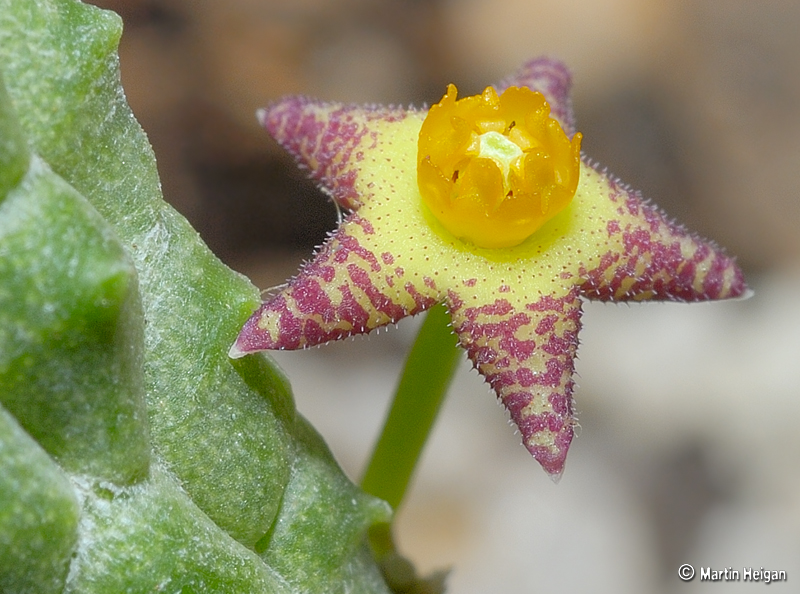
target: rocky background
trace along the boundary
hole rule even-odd
[[[581,427],[561,483],[554,486],[522,448],[504,412],[465,361],[398,522],[399,544],[424,572],[451,566],[450,592],[684,592],[705,587],[697,578],[688,586],[677,578],[678,565],[787,570],[790,582],[772,586],[788,593],[800,576],[800,312],[796,304],[800,280],[800,6],[793,1],[701,0],[693,2],[556,0],[102,0],[96,4],[119,11],[126,25],[120,51],[123,81],[132,108],[154,144],[166,197],[185,215],[222,259],[264,289],[282,282],[335,225],[335,210],[256,123],[254,110],[283,94],[302,93],[332,100],[420,105],[439,101],[447,83],[456,82],[462,95],[478,92],[531,57],[545,53],[566,60],[574,73],[574,104],[585,152],[693,229],[718,241],[739,258],[756,292],[751,301],[702,305],[586,306],[576,395]],[[322,431],[346,471],[357,481],[371,448],[417,321],[411,319],[396,330],[300,353],[280,353],[279,361],[292,377],[300,410]],[[724,586],[727,593],[756,586],[740,582]]]

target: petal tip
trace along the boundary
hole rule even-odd
[[[228,352],[228,356],[233,359],[237,359],[253,353],[271,349],[280,348],[280,346],[275,344],[271,337],[270,333],[259,326],[263,316],[267,305],[263,304],[260,308],[252,314],[241,329],[234,343]]]
[[[568,449],[568,445],[564,448],[553,451],[542,447],[528,448],[533,456],[550,478],[556,484],[560,481],[564,471]]]
[[[232,359],[237,359],[241,358],[245,356],[250,353],[242,350],[237,337],[237,341],[229,348],[228,357]]]
[[[551,472],[545,469],[549,477],[554,484],[559,484],[562,478],[564,470],[564,466],[562,465],[561,469],[557,471]]]
[[[564,471],[567,457],[574,434],[573,423],[567,422],[556,435],[544,440],[541,435],[533,434],[523,442],[530,453],[555,484],[559,482]]]

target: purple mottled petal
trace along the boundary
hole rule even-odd
[[[308,169],[310,177],[321,185],[342,208],[355,210],[362,204],[365,197],[358,192],[356,185],[359,169],[358,163],[363,160],[365,151],[377,149],[380,142],[379,134],[372,125],[377,119],[389,122],[403,120],[407,113],[404,109],[379,106],[360,106],[318,102],[302,96],[289,96],[278,101],[267,108],[259,111],[259,120],[270,133],[300,164]]]
[[[609,242],[614,247],[600,256],[599,265],[592,268],[581,267],[579,275],[582,280],[581,294],[590,299],[605,301],[630,301],[659,300],[693,302],[741,297],[749,292],[743,274],[734,259],[713,243],[702,239],[671,220],[658,207],[644,201],[639,194],[610,179],[608,199],[615,204],[617,218],[607,220],[606,229]]]
[[[286,288],[265,302],[245,324],[231,352],[231,356],[242,356],[249,353],[269,349],[299,349],[367,332],[429,308],[438,301],[434,289],[424,284],[418,288],[408,281],[402,268],[393,265],[393,255],[385,251],[379,256],[367,246],[372,232],[368,222],[354,212],[322,247],[313,260],[305,266]]]
[[[574,361],[577,349],[581,310],[578,290],[574,288],[563,296],[546,296],[520,310],[514,308],[507,300],[500,298],[489,304],[467,307],[457,293],[450,291],[447,302],[460,342],[479,371],[493,388],[507,409],[522,435],[523,444],[547,472],[556,479],[561,475],[572,438],[574,422],[572,401]]]

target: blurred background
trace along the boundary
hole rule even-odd
[[[448,82],[457,83],[461,95],[477,93],[533,56],[546,54],[566,60],[574,75],[574,106],[585,152],[698,233],[714,239],[738,257],[756,294],[750,301],[713,304],[614,306],[586,303],[576,398],[581,430],[573,444],[564,478],[555,486],[522,447],[502,408],[464,361],[398,521],[399,546],[424,572],[450,567],[450,592],[685,592],[704,587],[697,578],[688,585],[677,579],[678,565],[787,570],[790,581],[772,587],[794,592],[800,575],[800,314],[796,305],[800,279],[800,5],[795,1],[699,0],[689,2],[601,0],[99,0],[94,3],[119,12],[126,24],[120,50],[123,84],[132,107],[154,146],[166,199],[190,220],[217,255],[263,289],[282,283],[335,226],[336,210],[256,123],[254,111],[282,94],[302,93],[330,100],[422,105],[439,101]],[[419,320],[407,320],[385,333],[276,357],[292,379],[299,408],[324,435],[346,472],[358,481]],[[725,592],[745,591],[752,583],[725,585]]]

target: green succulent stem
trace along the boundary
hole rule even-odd
[[[424,446],[430,433],[456,368],[460,351],[456,348],[457,340],[449,325],[449,316],[442,304],[435,306],[428,312],[413,346],[407,358],[393,402],[361,483],[362,490],[386,501],[396,510],[404,497]]]
[[[457,340],[449,325],[450,319],[445,307],[439,303],[428,312],[406,361],[392,404],[361,483],[363,491],[387,501],[395,511],[402,502],[425,444],[430,434],[456,369],[460,353],[457,347]],[[445,571],[420,579],[412,564],[397,551],[390,523],[376,523],[369,528],[369,544],[387,582],[393,592],[413,592],[439,593],[444,591]]]

